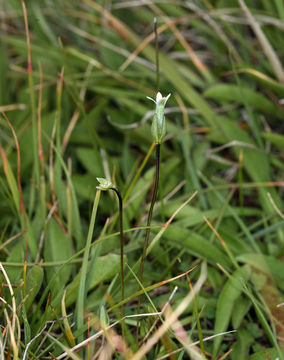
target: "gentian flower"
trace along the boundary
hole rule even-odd
[[[166,123],[164,113],[164,109],[167,101],[171,94],[169,94],[165,97],[164,98],[160,92],[158,92],[156,96],[156,100],[153,99],[147,96],[147,98],[151,100],[156,104],[156,108],[154,117],[151,130],[152,134],[153,137],[156,142],[157,143],[161,143],[166,132]]]
[[[104,178],[97,178],[97,179],[99,183],[99,184],[96,188],[99,190],[105,191],[109,190],[116,187],[115,186],[112,182],[111,182]]]

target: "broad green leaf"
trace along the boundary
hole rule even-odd
[[[241,294],[243,290],[243,285],[249,280],[251,272],[249,266],[244,266],[235,271],[232,277],[228,279],[226,283],[223,287],[221,291],[219,296],[217,305],[215,322],[214,327],[214,335],[228,330],[229,323],[231,318],[235,303]],[[214,339],[212,355],[212,359],[216,359],[223,336],[219,336]]]
[[[203,211],[198,208],[194,207],[190,205],[186,205],[178,215],[177,213],[176,219],[178,219],[180,224],[189,226],[193,226],[204,222],[204,217],[208,218],[217,217],[220,213],[221,208],[213,208],[207,211]],[[231,209],[239,215],[246,216],[259,216],[261,212],[257,209],[247,207],[243,209],[236,207],[231,207]],[[169,201],[165,211],[167,216],[171,216],[174,211],[180,206],[180,199],[177,200]],[[223,217],[231,217],[231,211],[225,210]]]
[[[230,267],[231,263],[226,254],[220,250],[219,250],[217,246],[212,243],[198,234],[183,228],[174,225],[170,225],[164,233],[162,238],[168,241],[170,245],[180,248],[185,248],[187,252],[203,259],[206,259],[213,264],[220,263],[221,265]]]
[[[80,161],[88,172],[94,176],[95,178],[104,175],[104,171],[102,165],[102,161],[100,157],[97,157],[99,153],[95,153],[93,149],[89,148],[77,148],[76,151],[78,157]]]
[[[240,296],[235,303],[235,304],[232,315],[232,324],[234,329],[235,329],[239,328],[243,320],[250,308],[252,304],[250,300],[246,297],[244,297]]]
[[[253,181],[258,182],[270,181],[269,172],[270,174],[270,165],[268,161],[268,155],[256,149],[242,148],[243,154],[243,165],[247,173]],[[226,118],[218,116],[216,118],[219,129],[212,134],[213,138],[222,143],[232,141],[240,141],[249,144],[254,145],[249,135],[241,129],[234,123]],[[273,211],[273,208],[267,196],[267,191],[269,190],[274,200],[278,203],[279,201],[275,189],[262,187],[258,189],[259,193],[259,200],[265,212]],[[239,152],[241,148],[238,146],[233,146],[232,151],[236,158],[239,158]]]
[[[74,188],[69,171],[68,170],[60,152],[55,146],[53,146],[53,150],[55,151],[58,160],[68,181],[70,189],[72,202],[72,209],[74,224],[74,235],[77,241],[76,244],[78,249],[82,248],[83,239],[83,235],[82,226],[80,218],[78,203]],[[46,134],[46,137],[50,140],[48,136]]]
[[[32,3],[32,12],[33,10],[35,16],[31,16],[31,19],[34,20],[33,23],[33,27],[37,28],[38,26],[38,29],[37,29],[39,33],[42,31],[44,35],[50,42],[55,48],[59,45],[55,35],[52,30],[46,18],[45,17],[44,13],[39,5],[40,3],[35,2],[37,3]],[[41,37],[42,40],[46,40],[44,39]]]
[[[115,276],[120,270],[120,255],[110,254],[109,255],[98,257],[95,263],[94,268],[92,274],[93,275],[89,283],[89,291],[98,285],[98,284],[108,280]],[[67,307],[74,303],[77,298],[80,279],[81,277],[81,273],[78,273],[74,279],[67,287],[66,295],[66,299],[65,303]],[[52,301],[52,305],[55,309],[59,307],[61,303],[61,301],[63,294],[63,289],[58,292]],[[88,265],[90,265],[90,261]]]
[[[4,150],[1,145],[0,149],[2,160],[2,165],[11,193],[14,201],[14,205],[17,210],[18,213],[20,213],[20,200],[19,191],[16,179],[13,172],[12,167],[8,158]]]
[[[278,148],[278,149],[283,150],[284,150],[284,136],[280,134],[273,133],[267,132],[263,133],[262,132],[262,137],[270,142]]]
[[[62,66],[63,64],[62,54],[55,48],[46,43],[44,47],[40,41],[33,40],[31,48],[32,53],[32,57],[35,63],[39,61],[46,62],[51,62],[51,63],[55,61],[58,65],[58,66]],[[25,38],[23,38],[12,36],[14,37],[4,37],[3,40],[12,47],[14,48],[17,53],[22,55],[26,57],[27,47],[27,43]],[[46,54],[48,50],[48,58]]]
[[[72,256],[72,246],[71,239],[68,239],[68,236],[54,219],[52,218],[48,225],[47,232],[47,236],[44,243],[44,256],[46,261],[62,261],[63,262],[68,259]],[[70,276],[72,268],[69,264],[62,270],[58,276],[56,281],[56,285],[51,289],[54,294],[60,289],[62,289],[67,282]],[[54,274],[55,268],[47,268],[46,270],[47,278],[50,280]]]
[[[23,236],[20,241],[15,245],[14,246],[10,254],[7,258],[7,262],[12,262],[23,263],[24,266],[24,242]],[[18,283],[21,277],[22,279],[23,274],[23,270],[16,267],[8,267],[4,270],[6,270],[8,276],[11,283],[14,284],[18,284]]]
[[[275,360],[279,359],[279,354],[277,350],[278,349],[273,348],[269,348],[258,352],[254,354],[249,357],[249,360],[266,360],[270,358],[272,360],[272,359]]]
[[[220,287],[222,286],[223,280],[219,270],[214,266],[208,266],[208,271],[207,278],[210,284],[213,288],[215,292],[219,291]]]
[[[204,93],[204,96],[211,99],[219,101],[236,102],[242,104],[245,102],[250,106],[257,110],[271,114],[281,114],[277,107],[269,100],[264,95],[249,88],[232,84],[215,84],[207,89]]]
[[[73,174],[72,179],[74,186],[75,190],[79,197],[83,198],[85,200],[93,201],[96,191],[96,178],[92,175],[90,173],[82,175],[78,174]]]
[[[231,356],[233,360],[247,359],[249,355],[250,346],[253,344],[254,340],[253,336],[246,329],[240,328],[237,332],[237,342],[233,344]]]
[[[277,282],[284,282],[284,265],[283,261],[279,260],[272,256],[263,255],[263,254],[248,253],[246,254],[242,254],[236,257],[237,261],[251,265],[260,270],[269,274],[271,271],[271,273]]]
[[[112,50],[111,50],[103,46],[98,46],[98,50],[100,53],[103,64],[107,66],[109,68],[113,70],[114,70],[118,69],[125,59],[125,56],[122,55],[116,52],[115,54]],[[114,44],[119,47],[123,48],[124,44],[123,40],[119,37],[119,35],[114,32],[109,33],[109,32],[102,27],[101,30],[102,34],[100,35],[106,37],[107,34],[108,36],[108,40],[109,42]],[[105,33],[107,32],[108,34]]]
[[[243,68],[237,71],[240,73],[244,73],[247,74],[255,80],[256,80],[262,84],[270,88],[278,94],[283,96],[284,92],[284,88],[283,84],[261,72],[252,68]]]
[[[197,170],[203,171],[204,167],[205,167],[209,160],[207,159],[205,155],[207,150],[211,149],[210,148],[210,146],[209,142],[205,141],[204,141],[196,143],[193,150],[193,158],[194,166],[195,166]]]
[[[33,304],[34,300],[40,289],[43,281],[44,272],[42,268],[40,266],[36,265],[29,270],[27,274],[26,287],[26,295],[28,295],[28,297],[26,301],[25,302],[25,311],[28,311],[32,304]]]

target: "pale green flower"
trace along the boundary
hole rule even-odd
[[[105,191],[109,190],[116,187],[115,186],[112,182],[111,182],[104,178],[97,178],[97,179],[99,183],[99,184],[96,188],[99,190]]]
[[[165,97],[164,98],[160,92],[158,92],[156,96],[156,100],[153,99],[147,96],[147,98],[153,101],[156,105],[155,115],[154,116],[151,131],[152,131],[152,135],[156,143],[161,143],[166,132],[166,123],[164,113],[164,109],[167,101],[171,94],[169,94]]]

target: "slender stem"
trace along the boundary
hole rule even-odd
[[[123,223],[123,205],[122,198],[119,191],[115,188],[111,188],[117,195],[119,202],[119,212],[120,232],[120,252],[121,272],[121,299],[123,302],[124,298],[124,276],[123,272],[124,268],[123,264],[124,254],[124,242]],[[122,317],[124,317],[124,305],[122,305]]]
[[[154,21],[154,26],[155,40],[155,44],[156,66],[156,88],[157,92],[159,91],[160,87],[160,79],[159,62],[159,48],[158,39],[157,24],[157,20],[155,16]]]
[[[143,252],[142,254],[140,266],[140,274],[139,279],[142,284],[143,282],[143,270],[146,256],[147,250],[149,244],[150,232],[150,228],[152,217],[153,210],[154,206],[157,196],[159,184],[159,180],[160,160],[160,143],[156,143],[156,169],[155,176],[153,193],[152,197],[149,211],[148,215],[146,232],[145,237]],[[141,301],[141,296],[139,296],[138,301],[138,305],[137,310],[138,314],[140,313]],[[139,323],[139,319],[138,317],[137,326],[137,339],[138,337]]]
[[[156,169],[155,176],[153,193],[147,220],[147,226],[144,245],[143,252],[140,265],[140,280],[142,283],[143,279],[143,272],[144,264],[146,256],[146,252],[149,244],[150,231],[150,227],[151,223],[153,210],[155,202],[157,197],[159,181],[159,177],[160,159],[160,143],[156,143]]]
[[[140,274],[139,278],[141,285],[143,282],[143,270],[147,252],[147,249],[149,244],[150,232],[150,228],[152,217],[153,210],[156,200],[158,191],[159,183],[159,179],[160,157],[160,143],[156,143],[156,169],[155,176],[153,193],[152,197],[149,211],[148,215],[146,232],[143,251],[140,264]],[[155,38],[156,72],[156,89],[159,93],[160,85],[160,80],[159,57],[159,47],[158,38],[157,23],[157,19],[158,18],[154,17],[154,30]],[[140,321],[138,316],[137,322],[136,339],[138,344],[139,331],[139,327]],[[137,313],[140,314],[141,300],[141,296],[139,296],[138,300]]]
[[[86,278],[87,274],[88,260],[90,252],[91,244],[94,228],[96,217],[99,201],[101,192],[102,191],[98,190],[95,197],[92,211],[90,223],[87,238],[86,245],[83,258],[81,273],[81,277],[79,287],[77,302],[77,328],[78,330],[83,326],[84,322],[84,310],[86,295],[88,289],[86,289]]]
[[[114,187],[110,189],[113,190],[116,194],[118,198],[119,202],[119,213],[120,233],[120,258],[121,286],[121,301],[123,302],[124,300],[124,248],[124,242],[123,221],[123,201],[120,193],[118,189]],[[125,338],[125,324],[124,317],[125,313],[124,302],[121,306],[122,330],[122,335],[123,341]]]

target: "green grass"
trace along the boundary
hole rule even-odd
[[[168,1],[155,2],[90,0],[74,1],[0,0],[1,31],[0,50],[0,272],[0,359],[50,359],[67,357],[75,359],[92,359],[101,352],[109,359],[248,359],[253,360],[284,359],[284,299],[283,156],[284,37],[284,8],[281,1],[224,0]],[[167,133],[161,146],[159,190],[153,211],[149,244],[143,270],[143,281],[139,281],[139,267],[142,255],[155,174],[155,158],[151,127],[155,107],[145,96],[155,99],[157,86],[164,96],[171,93],[166,108]],[[114,191],[107,194],[96,191],[97,177],[105,178],[119,188],[123,201],[123,235]],[[157,49],[155,31],[158,35],[160,77],[156,75]],[[121,261],[121,235],[124,239],[124,265]],[[124,266],[124,290],[121,298],[121,270]],[[136,334],[137,319],[140,324],[137,343]],[[141,308],[136,308],[141,295]]]

